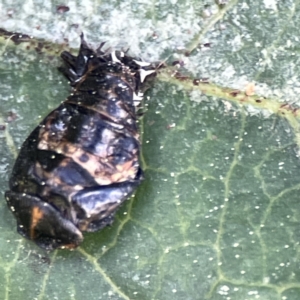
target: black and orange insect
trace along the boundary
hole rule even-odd
[[[82,231],[94,232],[112,223],[117,209],[133,192],[140,183],[143,177],[139,162],[140,144],[137,122],[137,110],[142,99],[143,93],[156,72],[157,65],[144,62],[129,56],[121,51],[101,51],[103,44],[96,50],[89,48],[82,35],[80,51],[77,57],[65,51],[61,54],[64,64],[60,69],[69,80],[73,90],[69,97],[57,108],[51,112],[33,131],[23,144],[13,169],[9,184],[10,190],[6,192],[6,200],[17,221],[17,230],[23,236],[34,241],[37,245],[48,250],[59,248],[76,248],[83,239]]]

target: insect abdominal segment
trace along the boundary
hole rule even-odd
[[[142,171],[139,164],[140,144],[137,122],[137,110],[143,94],[155,72],[156,65],[139,61],[120,51],[115,51],[108,53],[102,51],[100,46],[96,51],[89,48],[83,38],[78,56],[74,56],[67,52],[61,54],[64,64],[60,69],[69,80],[73,90],[69,97],[57,108],[51,112],[29,136],[22,147],[13,169],[9,184],[10,190],[6,192],[7,203],[17,220],[18,232],[25,237],[35,241],[40,247],[50,250],[57,248],[75,248],[83,241],[82,231],[96,231],[112,223],[116,210],[131,195],[142,180]]]

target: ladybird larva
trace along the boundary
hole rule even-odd
[[[69,80],[73,90],[69,97],[58,107],[48,114],[42,122],[36,127],[23,144],[13,169],[9,184],[10,190],[5,193],[8,206],[17,220],[17,230],[23,236],[33,241],[39,246],[48,250],[59,248],[75,248],[83,241],[83,231],[96,231],[112,223],[116,211],[120,206],[133,192],[140,183],[143,175],[139,162],[140,144],[137,122],[137,107],[142,99],[143,93],[156,71],[157,65],[140,61],[120,51],[103,52],[102,45],[96,50],[91,49],[82,36],[78,57],[64,51],[61,55],[65,65],[59,69]]]

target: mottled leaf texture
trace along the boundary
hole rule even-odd
[[[81,299],[198,300],[300,300],[300,247],[300,159],[299,100],[300,54],[299,50],[300,4],[297,0],[278,1],[274,0],[251,1],[247,0],[215,1],[211,0],[123,1],[70,0],[65,2],[28,0],[14,2],[2,0],[0,4],[0,28],[34,36],[33,41],[44,39],[55,51],[36,42],[35,46],[14,45],[8,39],[1,39],[0,76],[0,180],[1,184],[0,223],[0,299],[11,300]],[[121,208],[112,226],[96,233],[86,234],[83,244],[74,251],[58,250],[48,253],[16,233],[15,220],[6,206],[4,193],[17,151],[28,134],[49,111],[59,105],[69,93],[68,83],[57,70],[59,59],[55,49],[78,48],[80,31],[85,33],[87,41],[96,47],[100,42],[106,41],[108,46],[126,49],[146,61],[168,60],[169,66],[174,61],[183,66],[177,73],[169,67],[160,73],[154,86],[146,95],[140,124],[143,145],[141,162],[145,171],[145,179],[133,197]]]

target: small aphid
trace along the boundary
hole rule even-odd
[[[17,114],[15,112],[11,111],[9,111],[6,118],[6,122],[10,123],[11,122],[15,121],[17,118]]]
[[[56,7],[56,11],[61,14],[62,14],[69,11],[71,9],[67,6],[63,5],[59,5]]]

